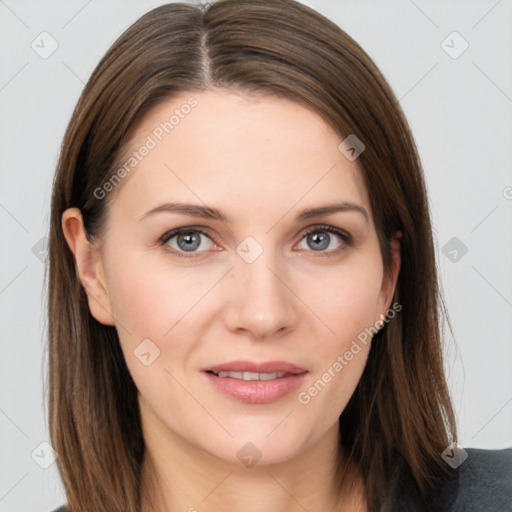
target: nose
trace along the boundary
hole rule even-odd
[[[282,334],[293,327],[298,317],[297,307],[299,301],[295,298],[288,274],[283,263],[272,257],[270,250],[265,250],[255,261],[249,263],[237,255],[235,264],[228,277],[229,287],[228,300],[224,309],[224,317],[226,325],[232,332],[247,332],[255,339],[266,339]]]

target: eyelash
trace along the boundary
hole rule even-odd
[[[301,241],[307,236],[312,233],[321,232],[326,232],[338,235],[343,241],[343,245],[338,249],[326,251],[319,251],[315,257],[319,256],[320,257],[333,255],[337,255],[353,245],[353,239],[351,235],[340,229],[333,226],[325,225],[315,225],[307,230],[302,234]],[[183,227],[174,229],[163,234],[158,240],[158,244],[161,246],[165,246],[170,239],[183,233],[199,233],[209,238],[214,241],[208,233],[203,228],[192,226]],[[188,258],[193,258],[204,251],[196,252],[191,252],[188,254],[182,251],[176,251],[175,249],[164,247],[164,249],[179,257]],[[310,252],[316,252],[311,250]]]

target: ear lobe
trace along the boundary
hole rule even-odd
[[[97,247],[87,239],[81,211],[77,208],[69,208],[62,214],[61,221],[63,232],[68,245],[74,257],[78,276],[84,288],[88,298],[89,309],[94,318],[99,322],[105,325],[114,325],[114,320],[111,310],[111,306],[106,283],[101,256]]]

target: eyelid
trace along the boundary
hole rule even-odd
[[[209,232],[208,233],[208,228],[201,226],[187,226],[189,225],[181,227],[175,228],[165,232],[158,240],[159,243],[164,244],[171,239],[171,238],[184,232],[198,232],[210,238],[214,241]]]

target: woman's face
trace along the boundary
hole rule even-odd
[[[390,307],[396,279],[384,279],[382,261],[368,197],[357,160],[351,161],[338,149],[342,139],[317,114],[294,102],[279,98],[252,99],[219,89],[184,95],[155,107],[142,121],[130,138],[131,165],[96,193],[112,201],[93,278],[87,284],[91,311],[99,322],[116,325],[126,363],[138,389],[144,428],[238,464],[246,454],[268,464],[292,459],[332,431],[360,379],[370,347],[368,331]],[[214,376],[209,369],[253,372]],[[346,207],[330,212],[311,211],[346,203]],[[180,228],[184,234],[169,233]]]

